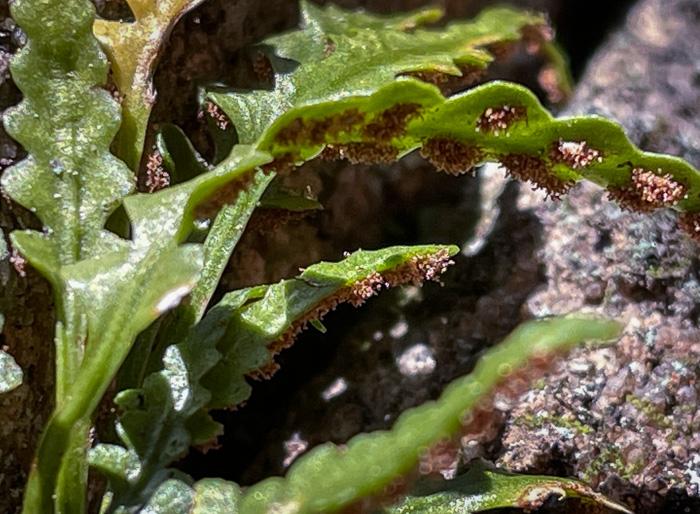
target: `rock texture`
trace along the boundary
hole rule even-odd
[[[628,213],[607,201],[604,191],[590,185],[579,186],[563,203],[544,202],[524,186],[520,206],[531,205],[544,226],[545,238],[539,254],[546,269],[546,287],[528,298],[527,307],[534,316],[584,311],[622,320],[626,325],[624,338],[615,347],[594,351],[579,350],[540,386],[522,397],[508,414],[500,451],[495,456],[498,462],[515,471],[561,473],[582,478],[606,494],[628,502],[637,513],[697,511],[700,490],[700,413],[697,405],[700,388],[698,305],[700,298],[698,246],[678,231],[674,213],[660,212],[650,216]],[[696,166],[700,165],[700,24],[700,3],[686,0],[644,0],[634,9],[625,28],[611,37],[591,63],[567,112],[598,114],[620,121],[633,141],[646,150],[680,155]]]

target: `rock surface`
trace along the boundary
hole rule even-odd
[[[540,197],[524,186],[519,205],[532,207],[544,226],[544,242],[539,254],[546,269],[546,287],[528,298],[527,307],[534,316],[584,311],[622,320],[626,325],[624,338],[615,347],[594,351],[578,350],[535,390],[524,395],[508,414],[498,462],[515,471],[561,473],[582,478],[614,498],[628,501],[638,514],[698,507],[700,479],[700,414],[697,409],[700,384],[698,306],[700,299],[698,247],[677,229],[675,214],[662,211],[649,216],[624,212],[607,200],[605,192],[592,185],[581,185],[561,203],[542,202]],[[633,141],[646,150],[680,155],[696,166],[700,165],[700,4],[686,0],[645,0],[634,9],[625,28],[613,36],[593,59],[567,112],[597,114],[620,121]]]

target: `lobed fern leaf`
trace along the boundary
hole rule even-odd
[[[73,2],[68,5],[58,0],[37,3],[27,0],[19,0],[12,3],[12,16],[28,35],[28,44],[12,59],[11,68],[14,81],[24,96],[24,101],[4,113],[4,124],[9,134],[25,147],[30,156],[6,170],[2,178],[2,186],[11,198],[36,214],[46,229],[45,235],[29,232],[14,232],[12,242],[33,265],[44,271],[55,287],[61,287],[63,281],[58,277],[57,268],[106,252],[114,242],[103,229],[106,218],[133,189],[133,176],[124,164],[109,153],[109,145],[120,124],[119,106],[106,92],[98,87],[107,79],[108,64],[91,32],[94,9],[89,2]]]
[[[168,347],[165,351],[162,370],[147,377],[142,388],[123,391],[114,399],[122,410],[117,430],[126,447],[100,444],[90,454],[91,463],[109,477],[113,507],[119,512],[135,512],[149,501],[168,476],[166,467],[193,444],[209,444],[221,431],[221,427],[212,421],[207,412],[211,409],[234,406],[246,401],[252,391],[244,376],[271,374],[276,368],[272,357],[283,347],[289,345],[294,337],[312,320],[320,319],[327,311],[343,301],[359,304],[380,288],[408,281],[413,282],[437,278],[449,263],[448,255],[456,253],[457,247],[426,246],[422,247],[396,247],[370,252],[358,251],[338,263],[320,263],[309,268],[297,279],[231,292],[208,312],[201,322],[192,327],[183,342]]]
[[[233,122],[240,138],[275,156],[270,168],[285,171],[312,158],[345,159],[355,163],[392,162],[416,148],[439,169],[454,174],[465,173],[483,162],[499,162],[514,179],[529,180],[555,198],[566,193],[579,180],[586,179],[603,186],[622,207],[642,212],[668,207],[682,212],[679,223],[691,236],[700,239],[700,175],[697,169],[679,158],[643,152],[634,146],[616,123],[594,116],[554,119],[525,87],[497,80],[446,99],[435,85],[416,79],[425,77],[424,70],[459,73],[459,63],[484,67],[493,57],[483,48],[524,35],[538,34],[542,44],[541,19],[506,9],[488,10],[472,24],[459,23],[449,26],[442,40],[434,32],[418,30],[407,32],[396,29],[409,23],[396,18],[342,15],[334,7],[326,10],[305,4],[303,29],[267,40],[271,50],[269,59],[275,74],[274,90],[224,93],[212,90],[207,94]]]
[[[547,45],[546,24],[543,16],[505,8],[486,10],[471,22],[454,22],[442,30],[425,30],[422,25],[442,15],[435,9],[391,16],[370,15],[361,12],[349,13],[333,7],[321,8],[309,2],[301,2],[302,29],[266,40],[268,50],[263,58],[268,60],[269,74],[274,76],[275,86],[271,91],[260,90],[241,94],[223,94],[212,91],[207,96],[222,107],[235,126],[241,143],[252,143],[286,126],[291,133],[296,129],[295,120],[320,113],[326,118],[337,114],[336,122],[317,131],[322,139],[325,132],[343,131],[361,122],[364,117],[383,112],[389,99],[375,105],[376,110],[362,108],[362,99],[394,83],[399,75],[414,75],[435,82],[444,77],[461,76],[468,83],[477,79],[495,58],[491,51],[526,37]],[[420,102],[423,97],[415,92],[412,102]],[[427,96],[435,96],[431,89]]]

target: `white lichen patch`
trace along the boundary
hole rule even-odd
[[[307,449],[309,444],[308,441],[302,439],[299,432],[294,432],[291,437],[283,443],[286,456],[283,462],[284,468],[288,468],[297,457]]]
[[[404,321],[400,321],[391,328],[389,333],[393,339],[398,339],[404,336],[408,333],[408,324]]]
[[[410,347],[401,354],[396,360],[397,367],[402,374],[407,376],[426,375],[430,374],[436,369],[436,363],[431,349],[423,343],[419,343]]]
[[[328,401],[343,394],[348,388],[346,380],[342,377],[337,377],[321,394],[322,398],[326,401]]]

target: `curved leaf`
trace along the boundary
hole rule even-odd
[[[295,461],[285,478],[269,478],[249,488],[244,495],[240,510],[246,514],[265,513],[275,509],[296,514],[336,510],[362,497],[379,492],[395,477],[408,472],[418,462],[420,455],[439,440],[457,432],[466,416],[500,384],[507,382],[510,375],[527,370],[535,359],[547,365],[553,353],[564,351],[573,345],[586,340],[608,340],[619,336],[619,327],[616,323],[574,318],[560,318],[532,322],[521,326],[502,343],[488,351],[480,360],[472,373],[451,383],[437,400],[404,412],[390,430],[358,435],[341,447],[328,443],[315,448]]]
[[[468,514],[499,508],[518,508],[528,512],[541,507],[552,494],[560,499],[569,498],[578,499],[585,507],[585,513],[602,513],[611,511],[632,514],[626,507],[594,491],[588,486],[577,480],[548,476],[516,475],[488,467],[483,462],[477,462],[466,474],[441,483],[429,493],[409,496],[398,505],[383,509],[385,514]]]
[[[483,162],[498,162],[515,178],[531,181],[554,197],[567,193],[577,180],[588,179],[607,188],[612,198],[628,209],[645,212],[664,207],[681,211],[680,224],[691,236],[700,239],[700,175],[697,169],[681,159],[644,152],[633,145],[617,124],[594,116],[554,119],[527,88],[498,80],[446,99],[435,86],[415,79],[427,71],[459,74],[460,63],[484,67],[494,58],[484,49],[522,36],[543,46],[547,38],[535,29],[543,22],[536,17],[505,9],[488,10],[472,23],[451,24],[444,33],[422,30],[403,31],[401,19],[345,14],[333,8],[325,9],[304,5],[304,29],[267,40],[275,53],[268,55],[276,85],[272,91],[222,93],[211,91],[207,94],[234,122],[240,139],[251,143],[276,157],[270,168],[282,170],[316,157],[366,163],[393,161],[416,148],[439,169],[454,174],[464,173]],[[544,51],[557,58],[550,46]]]
[[[203,0],[127,0],[136,20],[132,23],[96,19],[94,26],[94,33],[104,47],[111,61],[114,81],[123,98],[124,121],[117,137],[117,155],[126,161],[132,171],[137,169],[142,155],[146,128],[156,94],[152,85],[152,79],[162,43],[166,40],[175,23],[187,12],[202,3]]]
[[[203,383],[212,393],[209,408],[220,408],[240,404],[248,398],[251,389],[244,376],[251,375],[267,377],[276,371],[277,367],[271,357],[292,344],[298,333],[314,320],[318,320],[340,303],[349,302],[357,306],[383,288],[407,282],[419,284],[426,280],[437,280],[451,262],[448,258],[459,250],[455,246],[418,246],[413,247],[391,247],[374,251],[357,251],[338,263],[322,262],[309,267],[296,279],[283,281],[269,286],[258,286],[228,293],[212,311],[224,310],[229,312],[231,318],[224,338],[217,347],[224,357],[203,379]]]

